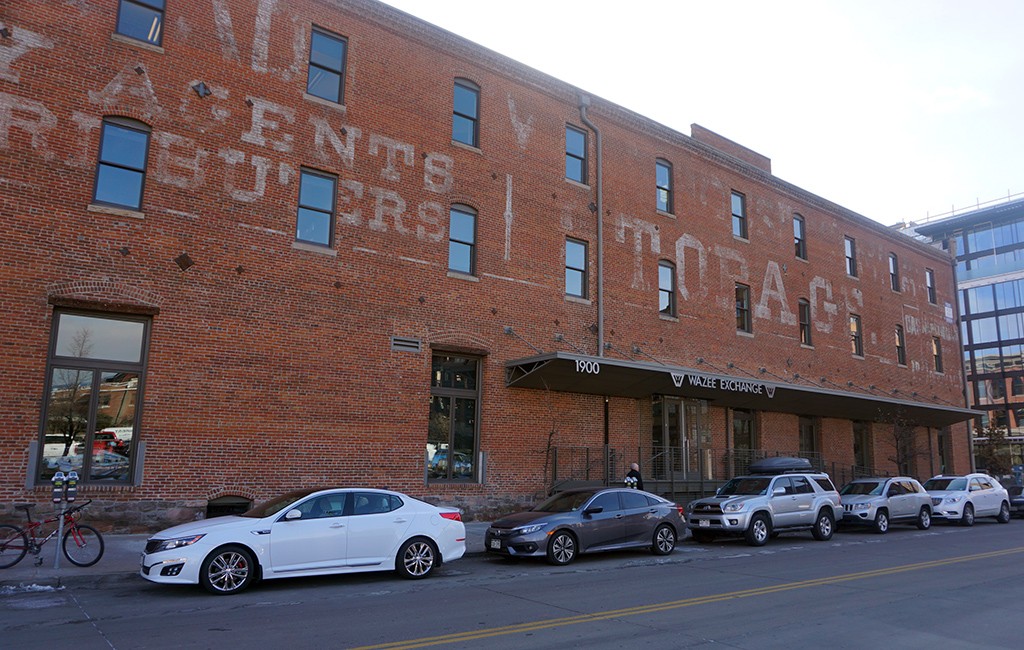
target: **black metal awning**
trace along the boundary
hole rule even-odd
[[[925,401],[911,393],[887,395],[878,390],[859,393],[818,386],[709,372],[698,369],[559,352],[554,352],[506,362],[506,386],[514,388],[526,388],[636,398],[664,395],[701,399],[720,406],[790,413],[807,416],[831,417],[854,420],[878,421],[896,417],[924,426],[943,427],[977,417],[981,412],[948,404]]]

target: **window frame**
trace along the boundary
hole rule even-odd
[[[478,212],[469,205],[456,203],[451,205],[449,209],[449,217],[448,232],[449,236],[448,259],[447,271],[476,277],[477,271],[477,262],[476,258],[477,248]],[[460,239],[456,239],[453,235],[451,227],[453,216],[456,212],[471,219],[473,229],[471,242]],[[453,245],[468,248],[469,266],[468,270],[453,267]]]
[[[481,90],[479,85],[465,78],[456,78],[453,83],[452,124],[452,141],[475,148],[479,148],[480,94]],[[474,114],[472,116],[459,112],[456,97],[460,88],[472,94]],[[467,142],[457,137],[456,124],[458,119],[464,120],[471,125],[471,142]]]
[[[891,251],[888,256],[890,287],[894,292],[901,292],[900,281],[899,264],[898,255]]]
[[[941,339],[936,336],[932,336],[932,352],[934,369],[936,373],[943,373],[944,369],[942,357],[942,350]]]
[[[659,299],[658,306],[660,315],[671,317],[677,317],[676,282],[676,267],[674,263],[668,260],[658,260],[658,283]],[[662,271],[667,271],[668,287],[664,286],[663,280],[665,277]],[[664,301],[666,306],[661,306]]]
[[[734,294],[736,307],[735,318],[736,316],[736,328],[737,332],[750,334],[752,331],[752,303],[751,286],[737,282],[735,285],[735,290]]]
[[[566,162],[565,171],[565,176],[568,180],[579,183],[584,185],[588,185],[588,152],[589,144],[587,131],[566,123],[565,142],[565,158]],[[569,143],[570,145],[569,136],[570,132],[581,135],[583,139],[582,152],[578,154],[570,151]],[[580,169],[580,178],[575,178],[569,175],[569,167],[568,163],[570,159],[578,162]]]
[[[864,358],[863,333],[863,327],[860,315],[851,313],[849,316],[849,332],[851,343],[851,351],[854,356]]]
[[[163,28],[165,24],[166,4],[163,0],[119,0],[117,15],[115,21],[115,33],[126,38],[157,47],[162,47]],[[156,36],[155,41],[152,37],[154,26],[150,24],[150,38],[140,38],[121,30],[124,11],[126,4],[150,12],[158,18],[156,22]]]
[[[49,322],[51,328],[45,368],[45,396],[40,411],[40,419],[35,453],[34,475],[28,478],[35,485],[50,484],[50,477],[43,476],[47,467],[45,448],[47,436],[47,424],[52,406],[51,398],[54,390],[54,374],[61,370],[90,373],[88,401],[84,435],[81,442],[70,442],[69,452],[79,445],[93,453],[82,453],[82,465],[78,467],[80,483],[99,485],[134,485],[139,472],[141,433],[139,426],[142,416],[152,321],[152,317],[74,308],[55,308]],[[128,458],[127,476],[121,479],[91,478],[100,410],[105,406],[100,400],[105,373],[129,373],[137,377],[134,395],[134,412],[131,418],[133,432],[130,441],[132,450]],[[57,349],[60,336],[61,319],[66,316],[140,324],[142,328],[137,361],[78,356],[60,355]],[[123,406],[127,393],[127,388],[119,403],[119,409]]]
[[[929,304],[937,304],[937,295],[935,283],[935,271],[930,268],[926,268],[925,270],[926,290]]]
[[[846,272],[849,277],[858,277],[856,242],[855,238],[846,236],[844,238],[844,249],[846,264]]]
[[[659,211],[670,214],[674,214],[673,175],[673,168],[672,163],[659,157],[655,162],[656,208]],[[659,176],[663,170],[666,177],[665,185],[662,185]],[[662,202],[662,196],[666,198]]]
[[[732,217],[732,233],[734,237],[745,240],[749,240],[749,229],[746,206],[746,195],[740,192],[732,190],[730,196],[730,210]],[[739,199],[739,212],[736,211],[736,199]]]
[[[298,188],[296,215],[295,241],[307,244],[332,248],[334,243],[335,225],[337,214],[338,188],[338,176],[330,173],[317,170],[311,168],[301,167]],[[304,179],[308,176],[315,177],[331,181],[332,186],[330,211],[325,211],[321,206],[305,205],[302,201],[302,191]],[[326,242],[300,238],[299,232],[299,220],[303,210],[314,212],[328,216],[328,236]]]
[[[584,299],[588,299],[589,275],[589,251],[588,242],[571,237],[567,237],[565,251],[565,292],[567,296]],[[582,268],[571,266],[569,252],[570,245],[576,245],[582,247]],[[570,272],[579,276],[580,294],[570,292],[570,281],[569,283]]]
[[[322,100],[340,105],[345,104],[346,76],[348,53],[348,39],[332,31],[313,25],[310,32],[309,55],[307,59],[307,68],[306,93],[311,96]],[[318,36],[335,41],[341,44],[341,54],[339,67],[334,69],[322,64],[314,62],[313,57],[314,37]],[[310,91],[310,85],[313,80],[314,69],[325,71],[338,76],[337,98],[329,97]]]
[[[100,137],[94,176],[92,203],[95,204],[136,211],[142,211],[142,200],[145,194],[146,178],[148,171],[148,157],[151,144],[152,131],[150,125],[134,119],[117,116],[105,116],[101,122]],[[133,167],[125,164],[104,160],[104,154],[106,135],[108,127],[141,133],[145,135],[144,150],[141,157],[143,164],[142,168]],[[138,174],[140,179],[136,205],[124,204],[100,199],[98,196],[100,189],[101,170],[105,167]]]
[[[447,437],[447,449],[448,461],[445,470],[446,476],[431,476],[430,464],[433,459],[424,454],[424,474],[426,484],[437,483],[479,483],[481,474],[479,465],[480,427],[483,375],[483,358],[476,355],[453,352],[436,351],[431,356],[431,375],[437,372],[438,359],[460,359],[473,362],[474,388],[441,385],[431,379],[429,392],[432,404],[435,398],[449,401],[449,413],[453,414],[449,419]],[[456,462],[451,461],[459,451],[455,447],[457,433],[455,429],[456,421],[454,415],[457,411],[456,400],[473,400],[473,447],[471,452],[472,466],[471,475],[467,477],[457,477],[453,475]],[[431,444],[428,427],[427,445]],[[442,449],[434,449],[435,457]]]
[[[904,327],[900,324],[896,324],[895,328],[896,356],[897,364],[901,366],[907,366],[907,355],[905,333]]]
[[[794,240],[795,250],[795,257],[802,260],[808,260],[806,234],[806,222],[803,216],[799,214],[794,214],[793,219]]]
[[[810,300],[801,297],[798,301],[798,312],[799,336],[801,345],[813,347],[812,326],[811,307]]]

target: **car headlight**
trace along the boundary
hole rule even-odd
[[[954,496],[949,496],[945,497],[944,502],[946,503],[955,504],[960,502],[964,500],[964,495],[956,495]]]
[[[537,523],[516,528],[514,531],[514,534],[519,535],[525,535],[534,533],[538,532],[543,529],[546,525],[546,523]]]
[[[742,510],[744,506],[743,502],[726,503],[722,508],[723,512],[737,512]]]
[[[865,510],[871,508],[870,504],[864,503],[856,503],[851,506],[852,510]]]
[[[205,534],[191,536],[166,540],[161,541],[158,547],[153,552],[155,553],[185,547],[193,544],[197,542],[205,536]]]

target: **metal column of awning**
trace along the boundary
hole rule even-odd
[[[896,417],[921,426],[942,427],[976,418],[981,412],[965,408],[891,396],[851,392],[804,385],[707,372],[691,368],[589,356],[562,352],[553,352],[506,362],[506,386],[513,388],[541,389],[619,397],[642,398],[654,395],[667,395],[706,400],[720,406],[855,420],[878,421]]]

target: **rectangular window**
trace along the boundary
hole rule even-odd
[[[471,275],[475,275],[475,248],[476,212],[467,206],[457,205],[451,207],[450,214],[449,243],[449,270]]]
[[[750,286],[737,283],[735,286],[735,304],[736,326],[737,331],[750,333],[752,331]]]
[[[310,54],[308,68],[307,93],[335,103],[344,104],[344,73],[346,60],[347,40],[337,35],[314,28],[311,33]]]
[[[326,246],[332,245],[336,188],[337,178],[329,174],[304,169],[301,171],[296,234],[296,240]]]
[[[143,318],[121,317],[58,310],[54,318],[55,333],[47,361],[47,394],[43,415],[36,482],[48,482],[57,471],[76,471],[83,481],[129,482],[133,476],[140,410],[138,399],[144,374],[149,321]]]
[[[793,222],[793,228],[795,252],[795,256],[800,259],[807,260],[806,224],[804,218],[799,215],[794,215]]]
[[[140,209],[146,172],[150,131],[147,125],[130,119],[112,117],[104,120],[102,124],[100,148],[94,190],[94,202],[114,206],[135,210]]]
[[[853,421],[853,436],[854,458],[855,462],[859,469],[865,471],[865,475],[873,475],[873,448],[871,431],[869,423],[862,421]]]
[[[566,241],[565,284],[565,290],[567,295],[583,298],[587,298],[588,279],[587,264],[588,260],[587,243],[569,238]]]
[[[116,28],[116,33],[135,39],[159,46],[162,41],[162,29],[165,5],[164,0],[120,0]]]
[[[815,454],[819,452],[817,418],[802,416],[799,419],[799,452],[804,453]]]
[[[566,143],[565,172],[566,178],[583,184],[587,184],[587,134],[582,130],[566,125]]]
[[[860,357],[864,357],[863,338],[861,326],[861,319],[859,315],[851,314],[849,318],[849,326],[851,345],[851,350],[853,355]]]
[[[805,299],[798,299],[798,314],[799,324],[800,344],[808,346],[812,346],[811,318],[811,306],[809,301]]]
[[[435,355],[432,360],[430,405],[426,449],[426,472],[429,480],[445,480],[471,482],[476,479],[476,460],[478,445],[478,407],[480,395],[479,359],[466,356],[450,355]]]
[[[890,253],[888,257],[890,285],[892,290],[898,292],[900,291],[900,282],[898,256],[894,253]]]
[[[732,413],[733,417],[733,448],[737,451],[750,451],[756,449],[756,436],[754,412],[746,409],[733,409]]]
[[[670,316],[676,316],[675,266],[671,262],[665,261],[660,261],[658,268],[659,296],[659,313]]]
[[[854,239],[850,237],[845,237],[845,249],[846,271],[849,276],[857,277],[858,273],[856,251],[856,243]]]
[[[903,366],[907,365],[906,352],[905,332],[902,325],[895,325],[896,360],[899,365]]]
[[[669,213],[673,213],[672,171],[672,167],[670,163],[660,159],[656,161],[656,201],[657,209],[664,212]]]
[[[932,346],[933,360],[935,372],[942,373],[943,367],[941,341],[938,337],[932,337]]]
[[[731,208],[733,235],[739,238],[748,239],[748,228],[745,207],[745,196],[735,191],[731,193]]]
[[[478,148],[479,87],[468,80],[456,79],[454,85],[452,135],[452,140],[458,142]]]
[[[928,300],[929,304],[936,304],[937,302],[935,279],[935,272],[931,269],[926,269],[925,276],[926,274],[926,285]]]

